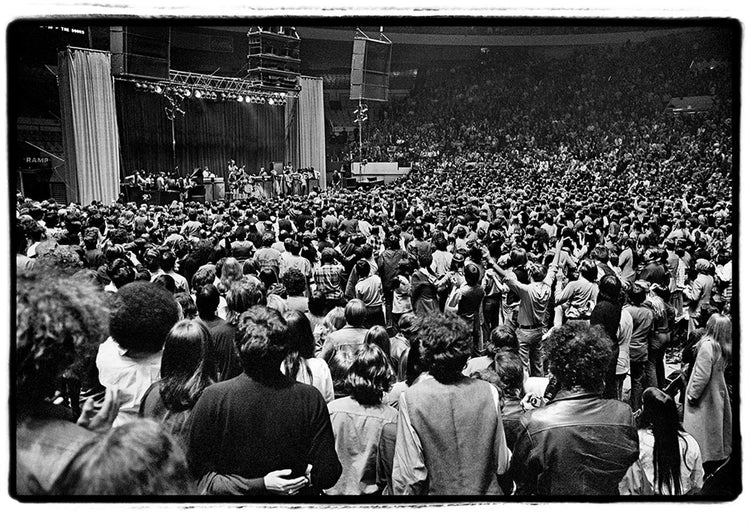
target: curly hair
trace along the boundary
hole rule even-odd
[[[463,369],[470,354],[472,341],[471,331],[467,323],[456,314],[443,314],[439,313],[421,317],[415,322],[415,335],[421,346],[422,361],[428,372],[438,381],[442,383],[449,383],[460,378]]]
[[[73,274],[83,267],[83,262],[79,254],[73,247],[66,245],[59,245],[55,244],[47,248],[37,250],[37,259],[36,266],[48,270],[55,270],[69,274]]]
[[[603,389],[605,371],[609,363],[613,344],[611,340],[599,325],[591,326],[581,321],[570,321],[562,326],[554,329],[543,343],[543,348],[549,359],[549,370],[559,382],[561,387],[569,389],[578,386],[590,391],[599,392]]]
[[[252,306],[240,316],[235,336],[235,341],[245,373],[252,378],[262,382],[273,379],[276,375],[280,375],[280,366],[287,354],[289,347],[289,335],[287,323],[279,312],[263,306]]]
[[[291,268],[284,272],[281,278],[282,283],[286,289],[288,295],[299,296],[304,293],[306,285],[306,279],[302,272],[296,268]]]
[[[160,424],[152,420],[137,420],[112,429],[103,436],[98,436],[83,446],[62,472],[52,488],[52,495],[80,496],[85,495],[188,495],[198,493],[190,474],[184,452],[176,440],[164,430]]]
[[[105,299],[98,289],[87,281],[77,281],[60,276],[33,274],[17,278],[16,307],[16,331],[15,374],[19,401],[24,400],[30,403],[41,401],[54,391],[55,381],[67,368],[93,360],[99,344],[106,338],[107,324],[109,312]]]
[[[345,381],[346,390],[351,397],[362,405],[378,405],[382,402],[383,394],[392,387],[395,376],[388,357],[379,346],[372,344],[361,344],[357,350]]]
[[[111,337],[125,350],[136,353],[154,353],[160,351],[171,328],[178,320],[178,306],[172,294],[159,285],[142,281],[127,284],[119,289],[113,299],[109,327]]]

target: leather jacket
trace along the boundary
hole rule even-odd
[[[514,449],[510,472],[517,486],[517,495],[619,495],[618,484],[630,466],[639,458],[639,439],[630,408],[626,403],[610,399],[603,399],[593,392],[561,390],[548,405],[525,414],[521,421],[522,429]]]

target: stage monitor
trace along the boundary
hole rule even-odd
[[[354,38],[353,47],[351,73],[350,100],[377,101],[388,102],[389,79],[391,62],[391,42],[387,40],[379,40],[367,38],[359,34]]]

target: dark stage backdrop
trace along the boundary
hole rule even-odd
[[[238,165],[245,165],[248,173],[256,173],[261,166],[267,167],[271,162],[285,160],[285,114],[283,106],[249,104],[232,101],[209,101],[194,98],[184,99],[181,105],[186,114],[177,114],[174,120],[176,160],[173,160],[171,123],[164,110],[168,103],[163,95],[136,91],[133,82],[116,81],[116,102],[123,174],[132,174],[135,170],[144,169],[152,172],[169,171],[177,164],[181,174],[190,174],[195,168],[208,166],[217,176],[226,177],[228,160],[234,159]]]

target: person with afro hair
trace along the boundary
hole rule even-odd
[[[549,368],[560,388],[550,403],[525,414],[521,420],[521,431],[514,447],[510,475],[516,483],[518,495],[597,495],[618,496],[618,485],[632,463],[638,459],[639,447],[638,435],[629,404],[613,399],[605,399],[601,396],[613,346],[610,339],[599,325],[589,325],[582,321],[572,321],[552,330],[543,345],[549,359]]]
[[[113,297],[109,325],[110,337],[100,345],[96,360],[100,383],[106,388],[117,388],[120,394],[120,411],[114,425],[117,426],[137,418],[140,403],[146,391],[159,378],[162,350],[167,335],[179,318],[179,309],[174,297],[163,287],[143,281],[137,281],[124,285]]]
[[[15,373],[15,393],[13,405],[16,412],[15,445],[15,493],[22,495],[46,494],[67,464],[86,442],[109,429],[117,413],[117,394],[110,390],[106,392],[101,409],[97,412],[92,398],[83,404],[80,414],[76,413],[73,406],[53,404],[57,391],[63,388],[62,380],[69,373],[83,373],[92,361],[98,345],[106,335],[108,310],[104,295],[90,283],[61,276],[31,273],[27,276],[18,276],[16,286],[16,344],[13,365]]]

